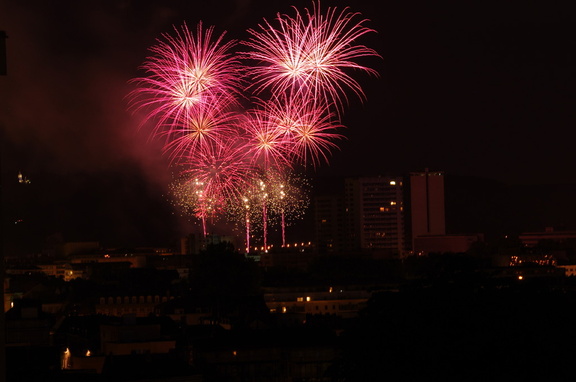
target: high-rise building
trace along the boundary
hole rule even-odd
[[[406,249],[406,242],[404,212],[403,179],[399,177],[380,176],[376,177],[348,178],[345,182],[344,204],[345,208],[345,228],[347,233],[346,237],[350,240],[353,247],[364,251],[368,250],[377,255],[402,255]]]
[[[430,171],[427,169],[423,172],[414,172],[410,173],[410,207],[411,229],[412,244],[417,236],[432,235],[446,235],[445,224],[444,180],[444,173],[437,171]]]
[[[434,237],[434,243],[438,242],[438,237],[446,235],[445,225],[444,172],[430,171],[413,172],[406,176],[386,176],[351,178],[345,179],[343,195],[319,196],[315,198],[315,214],[317,247],[321,253],[350,253],[368,252],[375,256],[406,255],[410,250],[415,250],[414,239],[418,237],[422,239]]]

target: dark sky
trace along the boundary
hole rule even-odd
[[[572,131],[576,125],[576,15],[571,1],[391,1],[357,0],[352,2],[324,0],[321,5],[349,6],[370,20],[366,25],[378,31],[359,42],[377,50],[383,58],[365,62],[382,74],[379,78],[357,75],[368,97],[363,103],[353,98],[344,116],[346,138],[327,164],[317,170],[317,176],[398,174],[430,168],[458,175],[486,178],[509,184],[576,184],[576,153]],[[63,221],[77,220],[76,229],[64,234],[68,240],[109,237],[110,242],[150,239],[158,232],[170,231],[176,220],[166,208],[165,188],[170,176],[156,142],[149,141],[146,132],[137,130],[138,121],[127,110],[125,97],[131,89],[130,79],[142,74],[138,68],[161,33],[172,33],[174,25],[194,25],[200,20],[235,39],[247,38],[246,29],[255,27],[263,18],[272,19],[276,12],[292,12],[289,6],[310,7],[311,1],[250,0],[224,1],[72,0],[52,2],[4,0],[0,6],[0,29],[8,33],[7,48],[8,75],[0,78],[0,126],[2,130],[2,175],[5,221],[14,221],[23,216],[44,222],[37,225],[40,235],[60,234]],[[25,186],[17,183],[18,170],[33,182]],[[108,220],[109,229],[102,229],[101,220]]]

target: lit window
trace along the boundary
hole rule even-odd
[[[391,200],[390,205],[396,205],[396,201],[392,201]]]
[[[392,185],[392,186],[396,185],[396,182],[394,181],[390,181],[390,185]]]

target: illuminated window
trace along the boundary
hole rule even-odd
[[[396,182],[394,181],[390,181],[390,185],[393,185],[391,186],[396,185]]]

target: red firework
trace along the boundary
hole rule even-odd
[[[185,24],[181,27],[181,31],[174,27],[176,33],[174,37],[167,34],[162,35],[165,41],[160,41],[150,49],[153,54],[141,67],[149,76],[133,80],[140,86],[131,94],[134,109],[147,109],[147,119],[156,119],[156,129],[188,119],[193,109],[206,104],[213,105],[215,101],[234,102],[240,96],[241,78],[238,74],[241,64],[231,52],[236,43],[223,41],[225,32],[213,40],[213,27],[204,30],[199,22],[195,35],[190,32]]]
[[[311,94],[315,103],[325,100],[336,105],[340,111],[344,100],[347,102],[346,89],[350,89],[363,100],[364,94],[360,85],[346,71],[350,69],[364,71],[377,76],[376,70],[358,64],[353,60],[365,56],[379,56],[374,50],[355,43],[357,39],[373,30],[364,26],[366,19],[355,22],[358,13],[349,12],[347,7],[338,13],[336,8],[328,8],[325,15],[321,14],[319,2],[313,4],[312,12],[307,9],[304,18],[295,7],[295,17],[277,13],[277,28],[266,20],[259,26],[259,30],[252,29],[248,30],[252,37],[243,43],[253,50],[243,53],[243,57],[253,60],[262,65],[253,66],[248,69],[254,80],[254,88],[258,94],[267,89],[273,94],[286,93],[298,95],[304,92]]]

